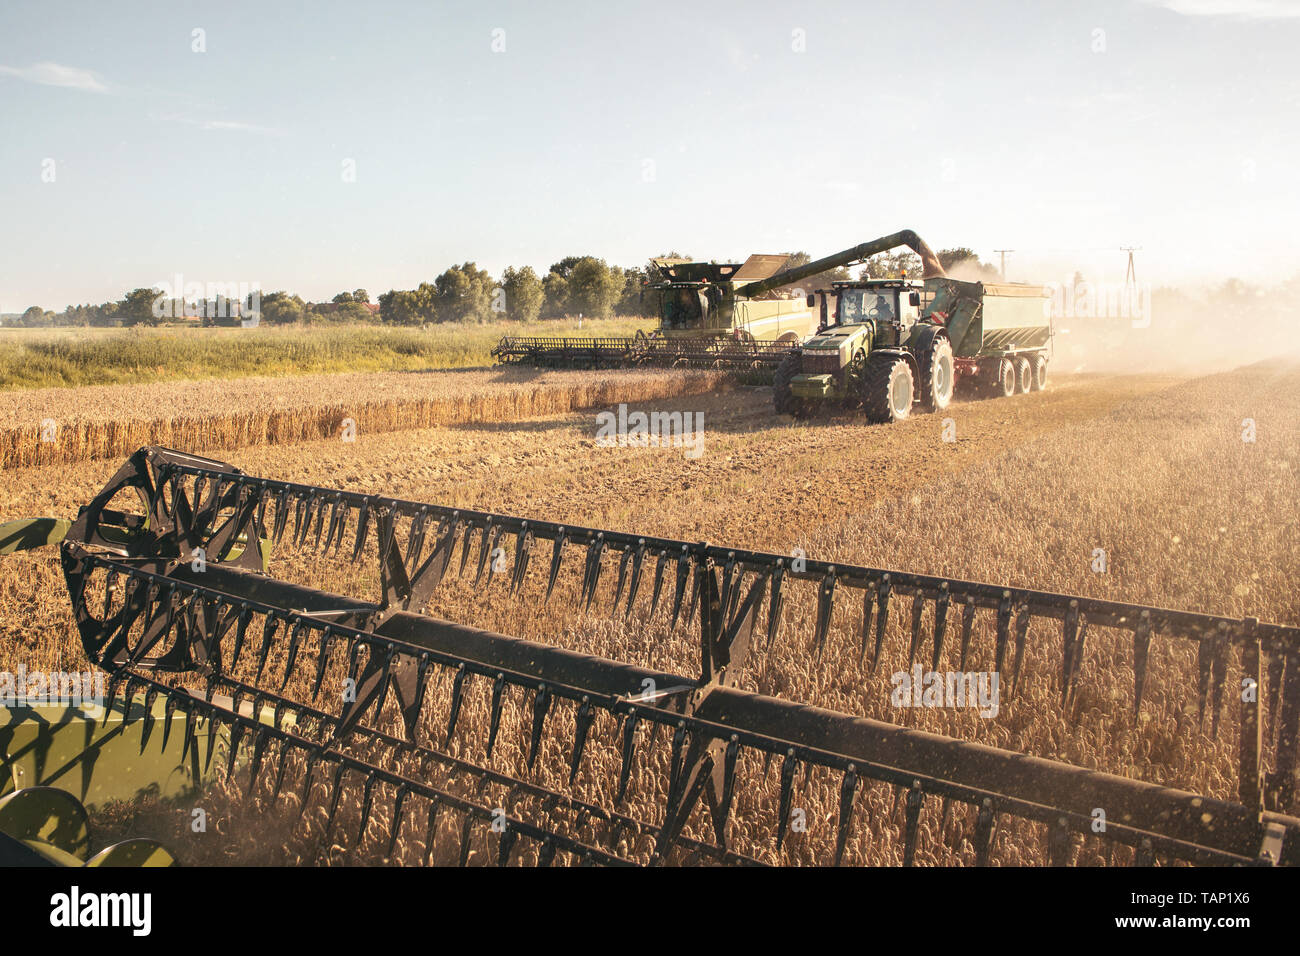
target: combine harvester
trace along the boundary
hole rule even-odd
[[[745,371],[773,370],[819,326],[811,310],[813,298],[763,298],[775,290],[834,269],[865,261],[872,256],[905,245],[922,257],[925,276],[944,274],[934,253],[915,232],[905,230],[797,267],[781,270],[785,256],[753,255],[743,264],[701,263],[667,259],[653,260],[669,280],[651,287],[659,299],[659,327],[648,336],[593,338],[569,337],[504,337],[491,353],[499,363],[554,367],[683,367]]]
[[[848,848],[897,829],[901,862],[950,846],[957,863],[997,862],[1011,836],[1040,845],[1043,863],[1069,865],[1085,844],[1117,863],[1300,864],[1295,765],[1300,728],[1300,628],[771,554],[379,497],[249,476],[226,464],[158,448],[137,451],[77,518],[59,546],[75,619],[88,658],[110,673],[110,709],[137,700],[144,734],[153,720],[185,727],[170,737],[183,763],[211,765],[214,741],[222,741],[234,785],[267,807],[296,789],[294,826],[323,827],[319,847],[401,862],[648,864],[780,862],[813,774],[832,796],[818,860],[837,864]],[[821,659],[836,601],[862,607],[861,631],[846,639],[881,666],[890,647],[909,647],[908,661],[960,648],[963,670],[977,625],[1014,695],[1026,646],[1061,646],[1062,707],[1076,688],[1089,628],[1133,641],[1134,713],[1138,712],[1151,653],[1196,646],[1200,706],[1217,724],[1226,700],[1241,708],[1238,793],[1215,798],[741,690],[741,677],[778,643],[799,639],[799,653]],[[653,652],[665,651],[675,628],[687,624],[694,648],[676,672],[484,630],[436,616],[456,579],[516,600],[573,594],[584,612],[608,608]],[[377,570],[377,591],[368,597],[328,593],[267,573],[272,545],[302,554],[287,567],[315,567],[337,555]],[[792,603],[817,610],[804,635],[778,635]],[[895,797],[892,821],[862,808],[868,793]],[[1237,668],[1260,689],[1257,700],[1239,701]],[[779,781],[769,804],[757,799],[770,767]],[[1095,832],[1097,807],[1107,811],[1105,832]]]

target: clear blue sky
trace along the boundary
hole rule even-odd
[[[671,249],[710,259],[801,249],[819,256],[906,226],[936,245],[1013,250],[1011,277],[1051,282],[1077,266],[1094,278],[1123,278],[1122,245],[1138,245],[1142,278],[1162,282],[1292,273],[1297,269],[1300,133],[1300,0],[1113,0],[1098,2],[583,3],[4,2],[0,26],[0,312],[106,300],[182,273],[187,281],[244,281],[321,300],[344,288],[410,288],[455,262],[472,259],[495,274],[511,263],[544,269],[566,254],[594,254],[626,266]],[[205,30],[206,53],[192,52],[194,29]],[[342,181],[346,159],[355,160],[356,182]],[[505,52],[492,51],[496,28],[504,31]],[[52,158],[55,182],[41,181]]]

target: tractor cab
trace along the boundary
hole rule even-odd
[[[930,294],[926,292],[922,281],[903,279],[842,281],[834,282],[830,290],[820,290],[815,294],[821,298],[821,323],[824,328],[870,323],[877,327],[892,326],[905,330],[917,322],[926,311]]]

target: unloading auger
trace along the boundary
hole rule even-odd
[[[1040,834],[1045,863],[1068,865],[1085,841],[1097,841],[1115,863],[1300,864],[1295,782],[1300,708],[1300,628],[826,562],[386,498],[250,476],[229,465],[157,447],[136,452],[67,530],[60,554],[78,628],[88,657],[111,673],[109,697],[144,698],[145,733],[161,699],[167,720],[184,714],[183,759],[212,761],[213,742],[222,736],[230,771],[247,770],[246,792],[274,801],[291,785],[310,803],[317,789],[329,811],[321,841],[393,855],[400,836],[422,848],[401,862],[478,860],[612,864],[779,862],[789,833],[798,776],[836,781],[838,812],[825,863],[839,863],[863,815],[854,813],[869,788],[892,790],[905,865],[917,858],[923,814],[936,814],[970,863],[989,864],[1005,827]],[[1139,708],[1152,640],[1197,644],[1201,709],[1220,715],[1231,651],[1262,693],[1242,703],[1238,799],[1213,798],[738,689],[737,677],[778,639],[786,602],[796,589],[815,589],[814,651],[825,648],[836,599],[861,604],[860,652],[879,664],[891,615],[910,625],[909,663],[956,640],[964,668],[976,617],[993,617],[998,672],[1010,656],[1012,694],[1029,639],[1062,641],[1062,702],[1073,691],[1089,626],[1130,632],[1135,652],[1134,709]],[[515,599],[573,592],[584,610],[607,608],[630,625],[653,618],[664,601],[672,624],[698,627],[698,669],[678,674],[467,626],[427,612],[455,575],[481,589],[500,580]],[[304,553],[378,560],[380,588],[372,600],[321,591],[269,575],[271,549],[287,541]],[[774,762],[780,785],[770,807],[752,797]],[[580,569],[580,586],[556,588],[560,574]],[[337,831],[342,807],[351,815],[350,836]],[[1096,807],[1107,812],[1104,833],[1093,827]],[[596,595],[613,578],[612,603]]]

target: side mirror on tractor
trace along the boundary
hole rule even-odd
[[[811,294],[806,296],[806,303],[807,307],[811,308],[815,306],[816,302],[816,296]]]
[[[919,307],[920,305],[920,293],[914,291],[909,294],[909,305]]]

